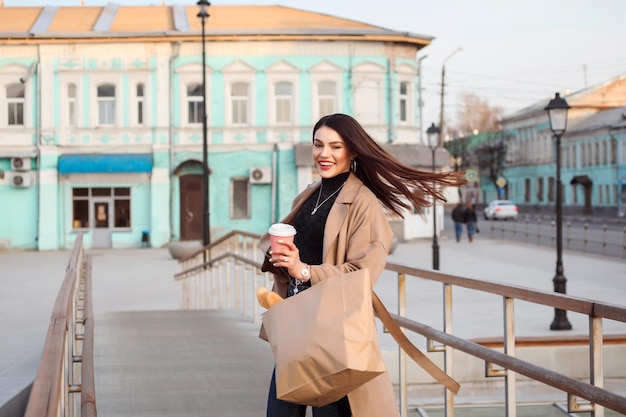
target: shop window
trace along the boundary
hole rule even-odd
[[[231,219],[245,219],[250,218],[249,189],[249,182],[248,178],[239,178],[231,180]]]
[[[108,200],[112,206],[114,211],[114,228],[119,229],[126,229],[131,227],[131,217],[130,213],[131,207],[131,193],[129,187],[108,188],[110,187],[86,188],[78,187],[72,189],[72,229],[83,229],[90,228],[90,210],[92,210],[94,205],[94,198],[100,205],[103,199]]]

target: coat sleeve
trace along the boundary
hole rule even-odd
[[[339,235],[325,260],[324,264],[312,267],[312,284],[336,275],[366,268],[370,270],[372,285],[378,280],[385,266],[393,235],[389,224],[381,205],[375,196],[369,190],[361,195],[360,194],[348,208],[348,213]]]

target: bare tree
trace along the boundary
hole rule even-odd
[[[475,134],[492,131],[496,131],[500,130],[499,123],[503,116],[504,110],[499,107],[494,107],[490,106],[487,100],[482,99],[474,93],[470,92],[461,93],[461,106],[457,113],[457,123],[454,129],[458,134],[459,137],[468,136]]]

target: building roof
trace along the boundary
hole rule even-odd
[[[173,37],[199,37],[202,29],[197,6],[123,6],[109,2],[105,7],[97,6],[60,7],[53,6],[39,7],[0,7],[0,43],[78,42],[104,38],[120,40],[124,38],[148,38],[169,40]],[[419,48],[427,46],[434,37],[392,30],[361,22],[320,13],[277,5],[262,6],[222,5],[208,7],[210,16],[206,21],[205,29],[207,40],[335,40],[384,41],[410,44]]]
[[[626,73],[612,79],[596,85],[571,93],[560,94],[574,110],[576,108],[583,109],[593,109],[600,111],[626,105]],[[541,114],[545,113],[545,108],[554,96],[544,98],[544,99],[504,117],[503,123],[527,118],[537,114]]]
[[[626,127],[626,107],[620,107],[602,111],[586,116],[575,119],[569,125],[567,131],[567,135],[573,135],[579,133],[584,133],[601,129],[621,129]]]

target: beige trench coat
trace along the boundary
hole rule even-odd
[[[327,219],[324,232],[323,253],[323,265],[311,265],[311,281],[313,285],[332,276],[365,268],[369,268],[373,286],[378,279],[385,267],[393,235],[381,204],[373,193],[352,173],[348,178],[345,185],[338,195]],[[390,377],[387,371],[352,392],[348,396],[353,417],[400,417]],[[266,255],[262,270],[274,272],[275,281],[274,291],[284,298],[287,294],[289,278],[282,270],[273,267],[269,261],[269,255]],[[319,189],[320,182],[311,185],[294,199],[292,210],[282,222],[293,224],[295,216],[309,197]],[[261,239],[261,248],[267,252],[269,248],[269,237],[266,233]]]

